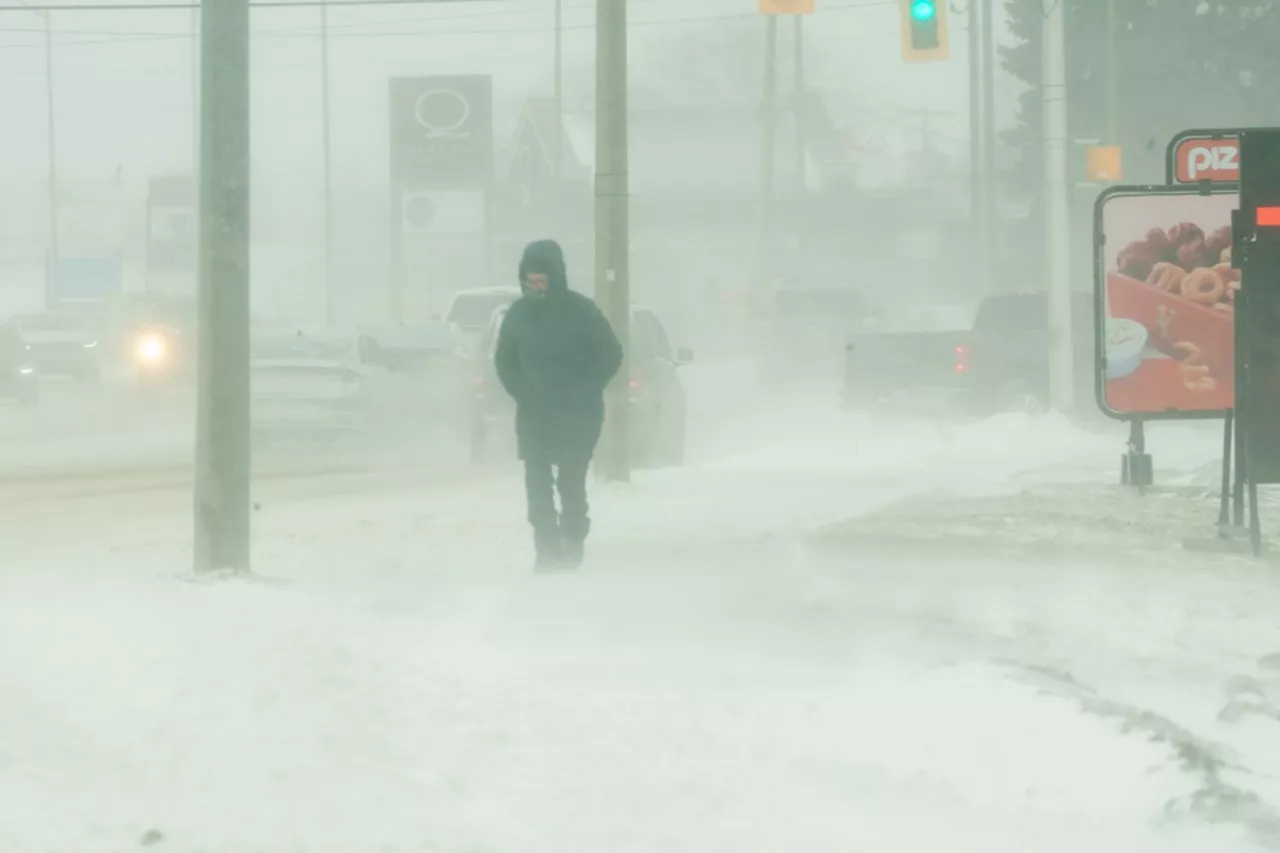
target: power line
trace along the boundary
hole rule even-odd
[[[531,27],[495,27],[442,30],[413,30],[399,29],[381,32],[331,32],[331,37],[349,39],[521,34],[551,31],[549,25],[540,25]],[[60,43],[59,47],[93,46],[190,39],[190,32],[174,33],[133,33],[106,31],[72,31],[79,35],[102,35],[101,39]],[[690,24],[755,19],[761,17],[757,11],[666,19],[629,21],[629,27],[677,26]],[[469,2],[477,3],[500,2],[500,0],[335,0],[330,6],[349,7],[376,5],[413,5],[422,3]],[[277,29],[255,34],[254,38],[313,38],[318,28],[309,26]],[[826,13],[857,11],[896,4],[897,0],[865,0],[845,5],[823,8]],[[417,19],[409,22],[444,22],[471,17],[492,17],[512,14],[511,10],[490,10],[485,12]],[[321,4],[312,0],[263,0],[252,5],[272,8],[299,7],[317,7]],[[128,10],[173,9],[192,9],[196,6],[165,5],[127,6]],[[563,30],[593,30],[595,24],[564,24]],[[9,44],[0,46],[0,50],[34,49],[37,45]],[[358,22],[346,27],[373,26],[397,22]],[[38,32],[33,29],[0,29],[0,32]],[[82,10],[90,7],[52,7],[65,10]],[[122,6],[92,7],[96,10],[126,8]],[[533,14],[532,10],[521,10],[514,14]],[[0,7],[0,11],[12,11],[15,7]]]
[[[108,30],[72,30],[58,29],[58,35],[104,36],[104,38],[87,41],[61,42],[58,47],[72,47],[140,43],[191,38],[190,31],[176,32],[127,32]],[[530,8],[521,10],[508,7],[498,10],[493,9],[410,18],[398,21],[364,21],[330,24],[329,31],[370,26],[381,26],[390,23],[430,23],[521,14],[541,14],[541,9]],[[277,28],[253,34],[253,38],[270,38],[304,34],[314,36],[319,34],[321,27],[311,26]],[[43,34],[43,28],[0,28],[0,32]],[[330,3],[330,8],[372,5],[358,0]],[[0,46],[0,51],[35,48],[39,45],[9,44]],[[573,8],[588,8],[588,3],[574,4]],[[279,7],[300,5],[300,3],[279,3]],[[434,5],[448,0],[427,0]],[[516,2],[531,2],[531,0],[516,0]],[[650,3],[658,0],[639,0]]]
[[[329,23],[329,31],[375,26],[454,21],[463,19],[486,18],[514,15],[540,15],[543,11],[536,8],[520,9],[504,8],[500,10],[491,9],[404,19],[393,21],[382,20],[339,23]],[[59,28],[56,33],[63,35],[119,37],[123,39],[140,38],[188,38],[191,32],[161,31],[79,30]],[[282,33],[319,33],[322,28],[317,25],[280,28],[255,33],[254,37]],[[20,33],[43,34],[43,28],[23,27],[14,28],[0,27],[0,33]],[[334,5],[351,7],[369,5],[363,2],[348,2]],[[587,8],[585,4],[571,4],[567,8]],[[649,4],[658,0],[640,0]],[[288,7],[299,4],[287,3]],[[446,0],[432,0],[438,3]],[[471,0],[476,4],[480,0]]]
[[[117,12],[195,10],[201,8],[199,3],[108,3],[89,5],[85,4],[0,6],[0,13],[7,12]],[[428,5],[465,2],[502,2],[502,0],[328,0],[327,4],[330,8],[355,7]],[[256,0],[250,4],[251,8],[317,8],[325,4],[325,0]]]

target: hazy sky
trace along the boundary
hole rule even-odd
[[[499,134],[509,133],[520,98],[550,93],[553,0],[494,0],[395,7],[344,8],[330,11],[334,161],[343,179],[382,181],[386,172],[386,77],[427,73],[493,73],[499,98]],[[55,14],[55,78],[60,166],[67,179],[106,177],[120,164],[135,179],[154,170],[186,166],[190,158],[192,118],[191,12],[153,12],[67,12]],[[959,33],[952,63],[904,67],[899,58],[897,4],[891,0],[822,0],[809,28],[816,85],[841,91],[868,110],[868,119],[916,126],[919,118],[897,115],[899,109],[954,110],[955,116],[940,118],[942,133],[956,140],[965,134],[964,35]],[[254,159],[257,178],[279,184],[312,183],[320,168],[317,9],[257,9],[253,13]],[[44,178],[46,145],[43,23],[34,13],[9,11],[0,16],[0,100],[7,114],[0,180]],[[634,77],[666,74],[668,79],[703,39],[738,35],[747,46],[764,33],[755,0],[630,0]],[[569,88],[590,92],[594,38],[594,0],[564,0]],[[731,63],[752,77],[743,86],[758,86],[758,59],[746,55]],[[784,27],[784,61],[790,45],[789,28]]]

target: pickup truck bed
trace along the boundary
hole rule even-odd
[[[1041,409],[1047,405],[1049,378],[1048,302],[1046,293],[995,295],[983,301],[970,331],[857,334],[846,339],[843,399],[850,405],[872,405],[906,393],[941,392],[968,411],[987,412],[1021,408]],[[1086,292],[1073,295],[1073,314],[1078,392],[1091,400],[1093,351],[1092,295]]]
[[[970,332],[917,332],[865,334],[852,336],[846,345],[845,374],[846,399],[850,402],[880,400],[906,389],[931,388],[949,390],[965,389],[968,382],[968,355],[970,351]]]

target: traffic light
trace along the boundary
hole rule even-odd
[[[947,0],[900,0],[902,20],[903,57],[905,62],[943,61],[949,59],[949,43],[947,27]]]

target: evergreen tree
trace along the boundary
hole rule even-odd
[[[1013,152],[1003,182],[1013,198],[1033,202],[1041,197],[1041,29],[1045,11],[1052,3],[1065,2],[1069,137],[1107,139],[1110,127],[1109,104],[1115,104],[1116,143],[1125,146],[1126,181],[1162,182],[1165,146],[1175,133],[1186,128],[1280,125],[1280,108],[1272,96],[1280,81],[1280,0],[1114,0],[1114,49],[1108,49],[1108,0],[1005,0],[1005,9],[1016,44],[1000,51],[1002,69],[1028,87],[1021,96],[1015,125],[1001,135]]]
[[[1043,20],[1053,3],[1064,2],[1068,112],[1068,181],[1083,180],[1083,151],[1069,140],[1095,139],[1123,146],[1125,183],[1164,183],[1166,146],[1177,132],[1190,128],[1280,125],[1280,107],[1271,95],[1280,84],[1280,0],[1004,0],[1005,13],[1015,43],[1000,50],[1000,67],[1027,87],[1020,96],[1015,122],[1001,133],[1005,167],[999,178],[1004,197],[1025,207],[1029,215],[1013,225],[1004,242],[1017,247],[1032,266],[1043,263],[1042,212],[1044,195],[1041,73]],[[1086,256],[1095,190],[1086,188],[1072,193],[1078,256]],[[1109,39],[1109,21],[1115,22]]]

